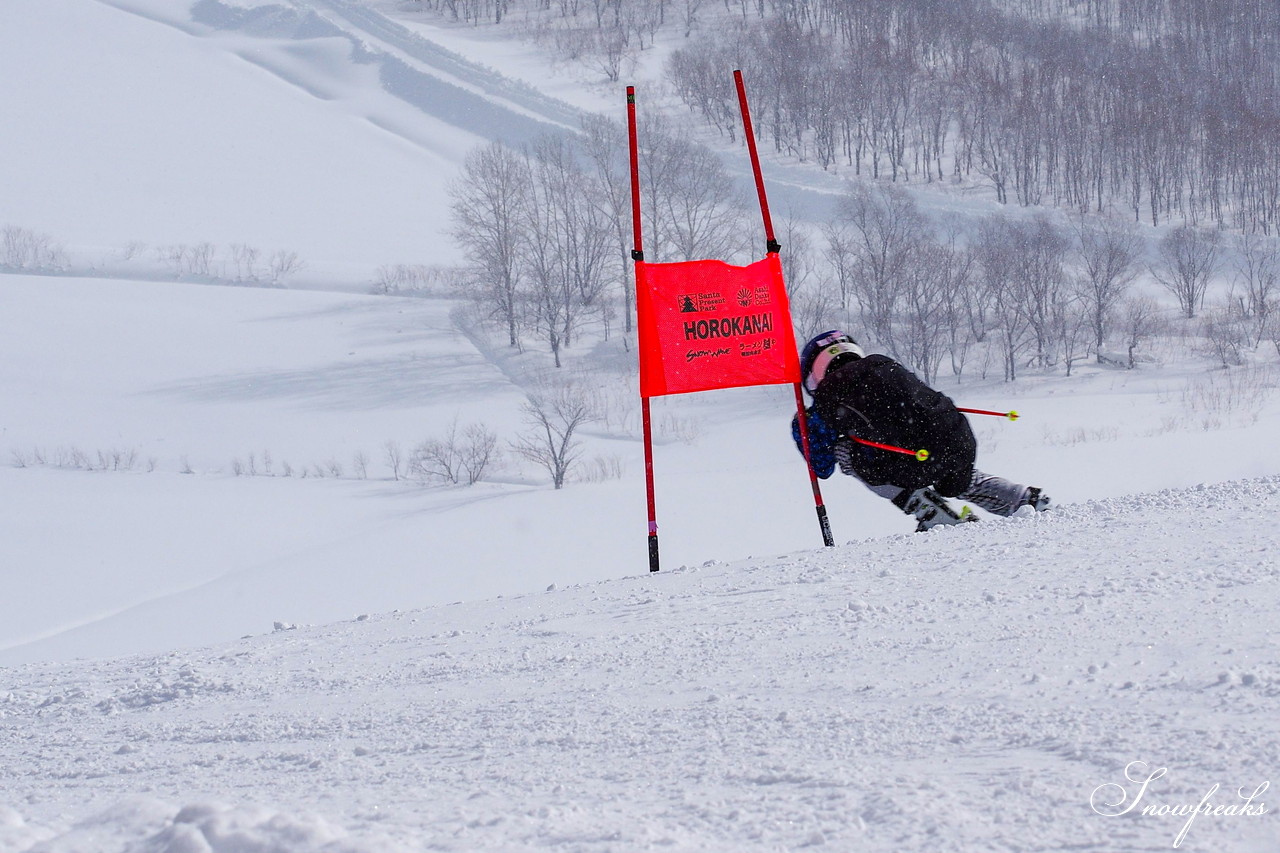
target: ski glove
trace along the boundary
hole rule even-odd
[[[839,437],[831,426],[826,423],[815,409],[811,408],[806,411],[806,420],[809,440],[810,460],[814,473],[821,479],[827,479],[832,475],[836,467],[835,446]],[[797,414],[792,420],[792,435],[798,449],[803,456],[804,451]]]

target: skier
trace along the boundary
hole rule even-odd
[[[836,329],[810,339],[801,352],[802,383],[814,402],[806,411],[811,466],[819,478],[829,478],[838,464],[843,473],[859,478],[875,493],[886,498],[917,520],[917,533],[938,525],[977,520],[966,505],[959,513],[947,503],[946,497],[958,497],[996,515],[1010,516],[1025,505],[1040,511],[1047,509],[1051,500],[1039,488],[1020,485],[975,469],[976,441],[966,418],[947,396],[930,388],[899,363],[882,354],[867,355],[852,337]],[[905,454],[860,443],[855,438],[904,449],[914,454]],[[793,437],[803,454],[798,416],[792,422]],[[920,460],[913,451],[927,450],[927,459]]]

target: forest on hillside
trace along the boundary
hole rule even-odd
[[[418,5],[457,21],[503,23],[616,80],[629,56],[660,39],[676,40],[664,73],[674,93],[727,139],[739,141],[741,122],[729,69],[742,68],[750,81],[757,134],[775,153],[853,178],[830,223],[783,223],[783,257],[800,335],[831,325],[856,324],[877,345],[932,379],[941,371],[1000,370],[1008,380],[1026,368],[1067,370],[1086,357],[1136,366],[1141,345],[1173,317],[1130,287],[1143,276],[1165,287],[1206,355],[1223,365],[1238,364],[1266,341],[1280,346],[1276,307],[1280,286],[1280,5],[1257,0],[462,0],[422,0]],[[629,234],[621,128],[599,121],[578,141],[489,154],[509,168],[471,158],[455,197],[457,232],[474,262],[472,291],[502,317],[513,346],[525,332],[538,335],[558,355],[584,320],[611,312],[610,293],[623,295],[623,326],[630,331]],[[750,256],[739,211],[747,208],[714,158],[661,124],[642,131],[642,183],[646,200],[647,257],[659,260]],[[1028,207],[1030,216],[993,215],[976,222],[932,222],[901,187],[934,183],[986,189],[1011,210]],[[506,208],[492,207],[495,173],[507,180]],[[1228,283],[1229,296],[1205,305],[1213,282]],[[493,228],[517,206],[527,213]]]
[[[707,33],[673,56],[667,72],[687,102],[728,135],[735,132],[733,99],[720,71],[727,63],[745,68],[759,93],[762,131],[776,148],[828,168],[839,165],[893,181],[986,178],[1001,202],[1100,210],[1119,206],[1156,226],[1172,219],[1273,234],[1280,219],[1280,5],[1262,0],[1079,2],[952,0],[812,0],[777,3],[768,18]]]
[[[892,181],[988,180],[1001,202],[1101,210],[1117,205],[1156,226],[1171,219],[1272,234],[1280,223],[1280,5],[1268,0],[703,0],[420,0],[420,5],[457,20],[521,20],[565,56],[593,62],[615,81],[627,57],[662,36],[687,40],[671,57],[666,76],[685,102],[728,137],[739,133],[737,106],[727,67],[744,69],[759,107],[758,132],[777,150],[827,169],[842,168]]]

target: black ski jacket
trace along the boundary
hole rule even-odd
[[[911,450],[928,449],[929,458],[921,463],[915,457],[853,443],[852,463],[857,476],[871,486],[889,484],[912,490],[932,485],[944,496],[958,496],[970,486],[976,453],[976,441],[965,415],[958,411],[950,398],[926,385],[904,366],[884,355],[874,354],[842,363],[826,374],[815,392],[813,408],[837,435],[850,435]]]

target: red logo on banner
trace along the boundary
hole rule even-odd
[[[733,266],[716,259],[664,264],[636,263],[641,397],[647,397],[744,386],[798,383],[799,364],[779,255],[773,253],[746,267]]]

